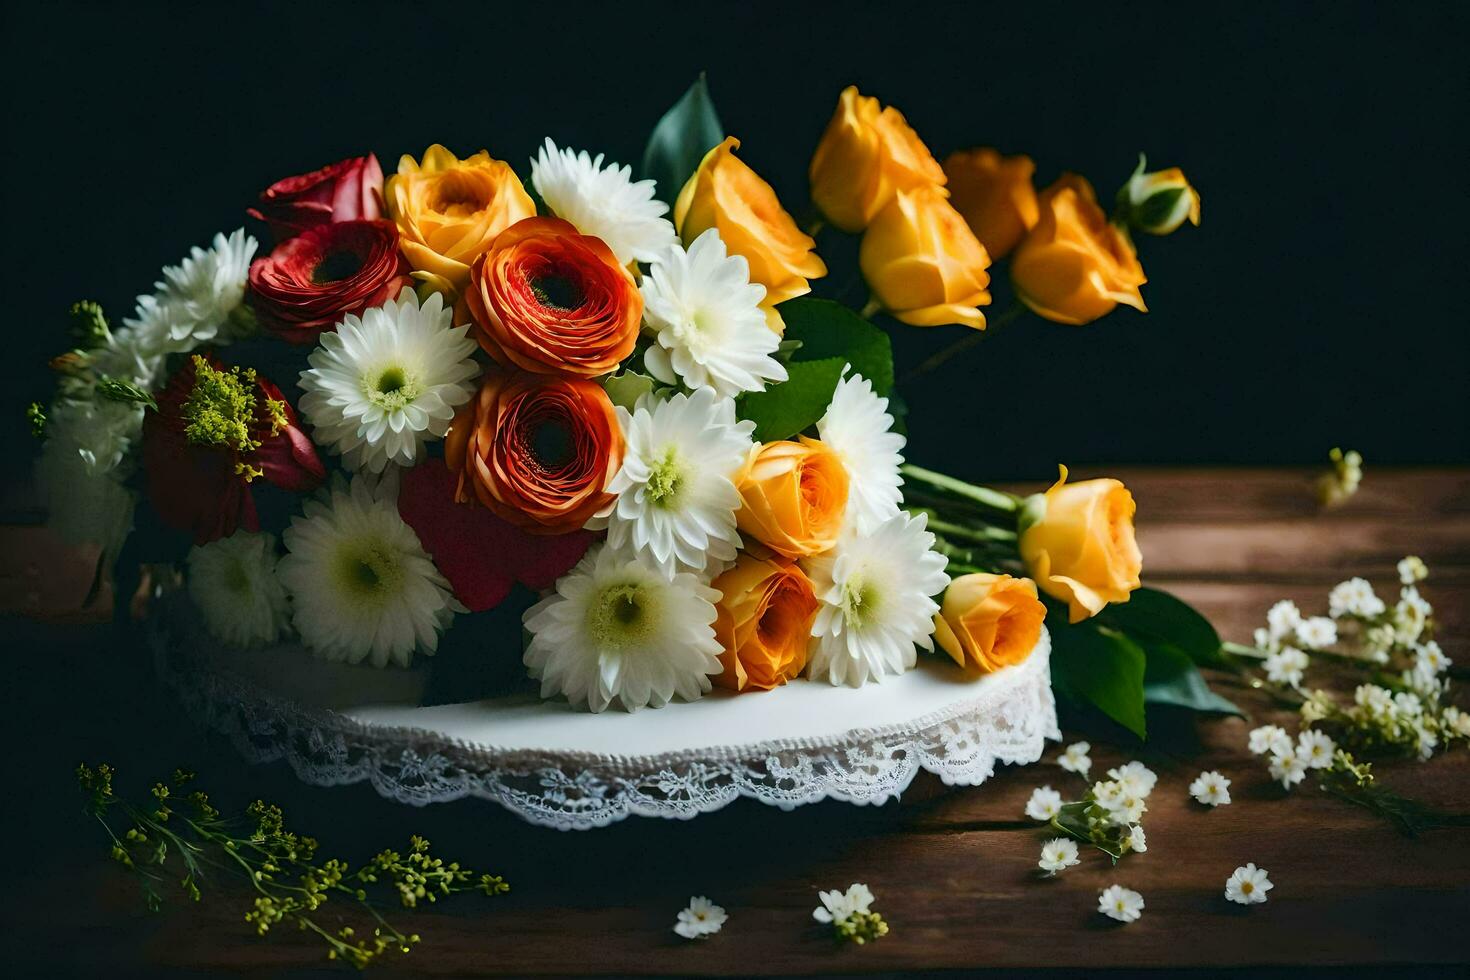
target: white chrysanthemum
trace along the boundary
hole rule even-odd
[[[1058,759],[1059,766],[1066,771],[1076,773],[1084,777],[1089,774],[1091,762],[1089,754],[1091,746],[1089,742],[1081,741],[1067,746]]]
[[[688,908],[679,911],[673,931],[683,938],[692,940],[705,938],[719,931],[728,918],[726,910],[703,896],[691,897]]]
[[[167,344],[170,350],[186,351],[212,341],[233,339],[229,319],[243,301],[250,263],[259,244],[241,228],[228,235],[216,234],[209,249],[194,247],[178,266],[166,266],[152,296],[139,296],[136,317],[123,322],[129,327]]]
[[[708,386],[724,397],[733,397],[744,391],[762,391],[767,383],[787,380],[786,368],[773,357],[781,340],[767,325],[766,316],[760,305],[765,295],[764,287],[750,282],[748,261],[742,256],[728,254],[715,229],[708,229],[685,250],[675,242],[657,256],[641,286],[645,323],[654,332],[656,343],[648,348],[643,361],[651,374],[668,384],[684,383],[690,390]]]
[[[694,701],[711,689],[711,675],[720,673],[720,647],[713,630],[719,593],[689,572],[669,576],[643,560],[602,543],[589,552],[573,570],[558,580],[556,591],[525,612],[524,625],[533,636],[523,657],[532,677],[540,680],[542,697],[561,695],[598,713],[616,701],[627,711],[666,705],[673,697]]]
[[[1267,902],[1267,892],[1274,887],[1265,869],[1259,869],[1253,862],[1237,868],[1226,882],[1225,895],[1228,900],[1243,905]]]
[[[1099,896],[1098,911],[1112,919],[1125,923],[1133,922],[1140,918],[1145,905],[1143,897],[1139,892],[1114,884],[1103,890]]]
[[[277,555],[275,535],[237,530],[233,535],[191,549],[188,556],[188,587],[190,596],[213,636],[233,646],[248,648],[273,642],[285,632],[290,619],[290,604],[283,586],[276,575]]]
[[[461,608],[451,595],[449,585],[425,552],[415,532],[398,516],[395,479],[376,480],[359,474],[349,485],[337,479],[328,491],[305,503],[303,516],[294,517],[282,537],[289,553],[279,562],[278,575],[294,601],[294,626],[307,646],[328,660],[356,663],[367,660],[379,668],[391,662],[407,667],[416,649],[433,654],[440,634]]]
[[[616,410],[626,443],[622,466],[607,488],[616,498],[588,522],[589,529],[607,528],[610,546],[636,554],[669,576],[679,571],[704,572],[711,564],[735,559],[740,542],[735,515],[741,500],[734,479],[749,454],[754,423],[735,421],[733,401],[718,398],[710,388],[701,388],[691,395],[677,394],[665,402],[645,395],[631,414],[620,406]]]
[[[1034,790],[1027,802],[1025,809],[1026,816],[1034,820],[1046,822],[1057,816],[1060,812],[1062,801],[1060,793],[1049,786],[1045,785]]]
[[[931,550],[936,537],[926,530],[926,517],[899,513],[866,533],[849,526],[833,550],[803,561],[821,604],[812,628],[813,642],[808,666],[809,677],[854,687],[911,669],[916,661],[916,645],[932,651],[933,617],[939,607],[933,598],[948,586],[947,559]]]
[[[899,473],[906,438],[891,430],[895,419],[887,412],[888,400],[877,396],[869,380],[854,374],[838,382],[828,410],[817,424],[820,440],[841,457],[849,477],[847,520],[861,531],[868,531],[900,510],[902,478]]]
[[[668,210],[667,204],[654,198],[654,180],[631,180],[631,166],[603,165],[604,156],[558,148],[549,137],[536,157],[531,160],[531,183],[553,214],[573,224],[581,233],[602,239],[621,263],[650,262],[676,238],[675,227],[663,216]]]
[[[480,369],[472,357],[477,342],[468,336],[469,326],[451,327],[452,311],[444,307],[442,296],[435,292],[421,306],[414,290],[405,286],[397,300],[365,311],[361,317],[348,314],[334,331],[322,334],[319,347],[307,358],[311,368],[301,373],[301,412],[313,426],[317,441],[341,454],[348,468],[380,472],[390,463],[411,467],[421,458],[425,440],[444,437],[458,407],[470,399]]]
[[[1079,864],[1077,843],[1069,838],[1056,838],[1045,842],[1037,865],[1051,876],[1069,867]]]

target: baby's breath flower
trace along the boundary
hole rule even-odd
[[[1335,586],[1329,595],[1329,614],[1335,619],[1350,616],[1369,618],[1380,616],[1387,608],[1382,599],[1377,596],[1369,582],[1361,577],[1354,577]]]
[[[849,941],[860,945],[888,934],[888,927],[880,915],[870,909],[875,897],[865,883],[852,883],[845,893],[834,890],[819,893],[822,904],[812,912],[816,921],[833,925],[836,939]]]
[[[1058,763],[1063,770],[1070,772],[1077,773],[1085,778],[1089,774],[1091,762],[1089,754],[1091,745],[1084,740],[1068,745],[1058,759]]]
[[[1060,812],[1062,801],[1060,793],[1052,789],[1048,784],[1034,790],[1027,802],[1025,809],[1025,815],[1036,821],[1049,821]]]
[[[1268,629],[1271,640],[1278,641],[1292,634],[1302,621],[1301,613],[1295,603],[1289,600],[1281,600],[1274,604],[1267,614]]]

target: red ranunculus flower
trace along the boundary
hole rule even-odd
[[[250,485],[258,478],[289,491],[304,492],[318,487],[326,473],[309,438],[300,429],[295,413],[276,386],[248,369],[225,369],[213,357],[194,355],[178,370],[156,396],[157,408],[146,412],[143,427],[143,457],[150,499],[164,523],[191,532],[197,545],[230,535],[239,527],[258,531],[259,524]]]
[[[361,157],[350,158],[309,173],[280,179],[261,193],[258,207],[247,210],[251,216],[268,223],[272,234],[279,243],[310,228],[329,223],[359,220],[376,220],[382,216],[383,172],[374,154]]]
[[[359,220],[320,225],[276,246],[269,256],[255,260],[250,269],[251,301],[264,328],[293,343],[314,343],[319,333],[332,327],[347,314],[357,314],[397,296],[403,287],[411,284],[410,267],[399,251],[396,228],[389,222]]]

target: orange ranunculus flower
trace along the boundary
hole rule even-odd
[[[870,224],[861,241],[859,259],[861,270],[876,300],[901,322],[917,326],[960,324],[979,329],[985,328],[985,318],[979,307],[990,303],[988,267],[991,261],[982,244],[936,186],[928,185],[898,193]]]
[[[973,573],[954,578],[946,591],[939,614],[935,616],[936,640],[957,664],[987,672],[1020,663],[1029,657],[1039,639],[1047,610],[1038,597],[1035,582],[1003,574]]]
[[[633,277],[601,239],[579,233],[571,223],[552,217],[531,217],[516,223],[500,235],[492,248],[473,263],[465,299],[479,344],[500,363],[538,373],[567,374],[590,378],[609,373],[634,351],[644,303]]]
[[[560,379],[491,369],[486,375],[477,396],[459,410],[446,436],[445,455],[448,466],[457,475],[456,500],[465,504],[475,499],[507,522],[536,534],[562,534],[582,528],[589,518],[613,499],[604,490],[621,465],[624,449],[623,437],[610,399],[598,384],[581,379]]]
[[[738,691],[749,688],[769,690],[799,675],[805,666],[813,621],[819,605],[811,582],[795,562],[779,558],[768,560],[743,552],[736,564],[715,579],[711,586],[721,593],[714,630],[723,649],[720,659],[725,671],[713,679],[715,684]]]
[[[716,228],[729,253],[744,257],[749,265],[751,282],[761,284],[767,292],[762,305],[771,328],[781,333],[785,325],[773,306],[811,291],[808,280],[824,276],[828,269],[813,250],[816,242],[802,231],[782,207],[772,187],[732,153],[740,141],[729,137],[708,152],[679,194],[673,217],[682,242],[691,243],[708,228]]]
[[[1005,157],[989,147],[953,152],[944,162],[951,202],[984,246],[993,261],[1010,253],[1039,218],[1038,200],[1032,181],[1034,162],[1023,155]]]
[[[928,184],[943,185],[947,175],[896,107],[880,108],[877,99],[861,95],[854,85],[842,91],[836,110],[812,158],[809,170],[812,200],[831,224],[848,233],[861,232],[897,192]]]
[[[1139,287],[1147,281],[1129,238],[1123,230],[1112,224],[1097,203],[1092,186],[1081,176],[1066,174],[1042,193],[1039,203],[1040,217],[1011,258],[1011,276],[1018,297],[1038,315],[1056,322],[1075,325],[1086,324],[1111,312],[1120,302],[1147,313]]]
[[[1019,550],[1028,572],[1043,592],[1067,603],[1071,623],[1094,616],[1109,603],[1125,603],[1140,584],[1142,557],[1136,541],[1134,527],[1135,501],[1125,486],[1117,479],[1094,479],[1066,486],[1067,469],[1062,465],[1058,481],[1044,493],[1029,497],[1022,510]]]
[[[798,441],[777,441],[753,447],[745,466],[735,478],[743,503],[736,517],[739,529],[786,558],[796,558],[824,552],[835,544],[842,530],[849,491],[849,477],[840,457],[822,442],[801,436]]]
[[[454,296],[468,284],[470,264],[490,247],[500,232],[525,217],[536,215],[535,205],[508,164],[491,158],[484,150],[462,160],[437,143],[426,150],[421,164],[408,155],[401,156],[397,173],[388,178],[384,191],[388,215],[397,225],[402,250],[420,279],[434,288]]]

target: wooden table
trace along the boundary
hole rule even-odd
[[[423,947],[385,969],[417,974],[861,972],[957,968],[1463,964],[1470,959],[1470,829],[1445,829],[1411,841],[1365,813],[1308,788],[1283,793],[1243,745],[1249,727],[1282,717],[1260,696],[1222,676],[1211,679],[1253,717],[1202,720],[1194,746],[1136,749],[1094,745],[1095,768],[1141,757],[1162,776],[1145,819],[1150,849],[1113,867],[1095,852],[1053,881],[1038,879],[1035,864],[1044,834],[1021,814],[1030,790],[1044,783],[1080,794],[1082,781],[1056,767],[1052,750],[1039,765],[1002,771],[980,789],[947,789],[923,773],[902,800],[877,809],[826,803],[783,813],[746,801],[685,824],[633,819],[602,831],[569,834],[530,827],[477,800],[418,811],[385,802],[367,788],[318,789],[297,784],[283,765],[247,768],[230,749],[186,724],[108,627],[16,625],[23,657],[15,689],[30,692],[32,738],[18,765],[34,792],[20,832],[46,845],[12,866],[9,956],[39,965],[135,972],[231,969],[277,973],[318,969],[320,949],[298,934],[255,940],[241,919],[247,896],[233,886],[155,917],[141,912],[129,881],[107,864],[102,836],[76,812],[68,772],[79,758],[115,761],[133,789],[181,764],[197,769],[225,800],[278,799],[295,825],[320,837],[327,851],[358,859],[420,831],[445,855],[506,876],[514,890],[503,899],[458,898],[440,910],[397,919],[423,936]],[[1358,496],[1337,511],[1318,514],[1305,470],[1120,470],[1138,498],[1146,578],[1200,606],[1230,639],[1244,640],[1278,597],[1318,611],[1335,581],[1356,574],[1391,592],[1397,558],[1417,552],[1433,571],[1425,590],[1442,621],[1445,650],[1470,665],[1470,470],[1370,471]],[[855,882],[868,882],[893,932],[868,948],[837,947],[809,917],[818,891]],[[1384,781],[1405,794],[1460,811],[1470,810],[1470,756],[1463,748],[1429,763],[1381,766]],[[723,932],[704,943],[684,943],[669,928],[691,894],[708,894],[732,915]],[[1243,909],[1222,898],[1227,875],[1249,860],[1268,869],[1276,886],[1267,904]],[[1095,912],[1097,890],[1115,881],[1139,890],[1148,902],[1142,921],[1119,928]],[[1210,812],[1190,801],[1184,787],[1203,768],[1231,777],[1233,804]],[[57,713],[89,721],[56,726]]]

